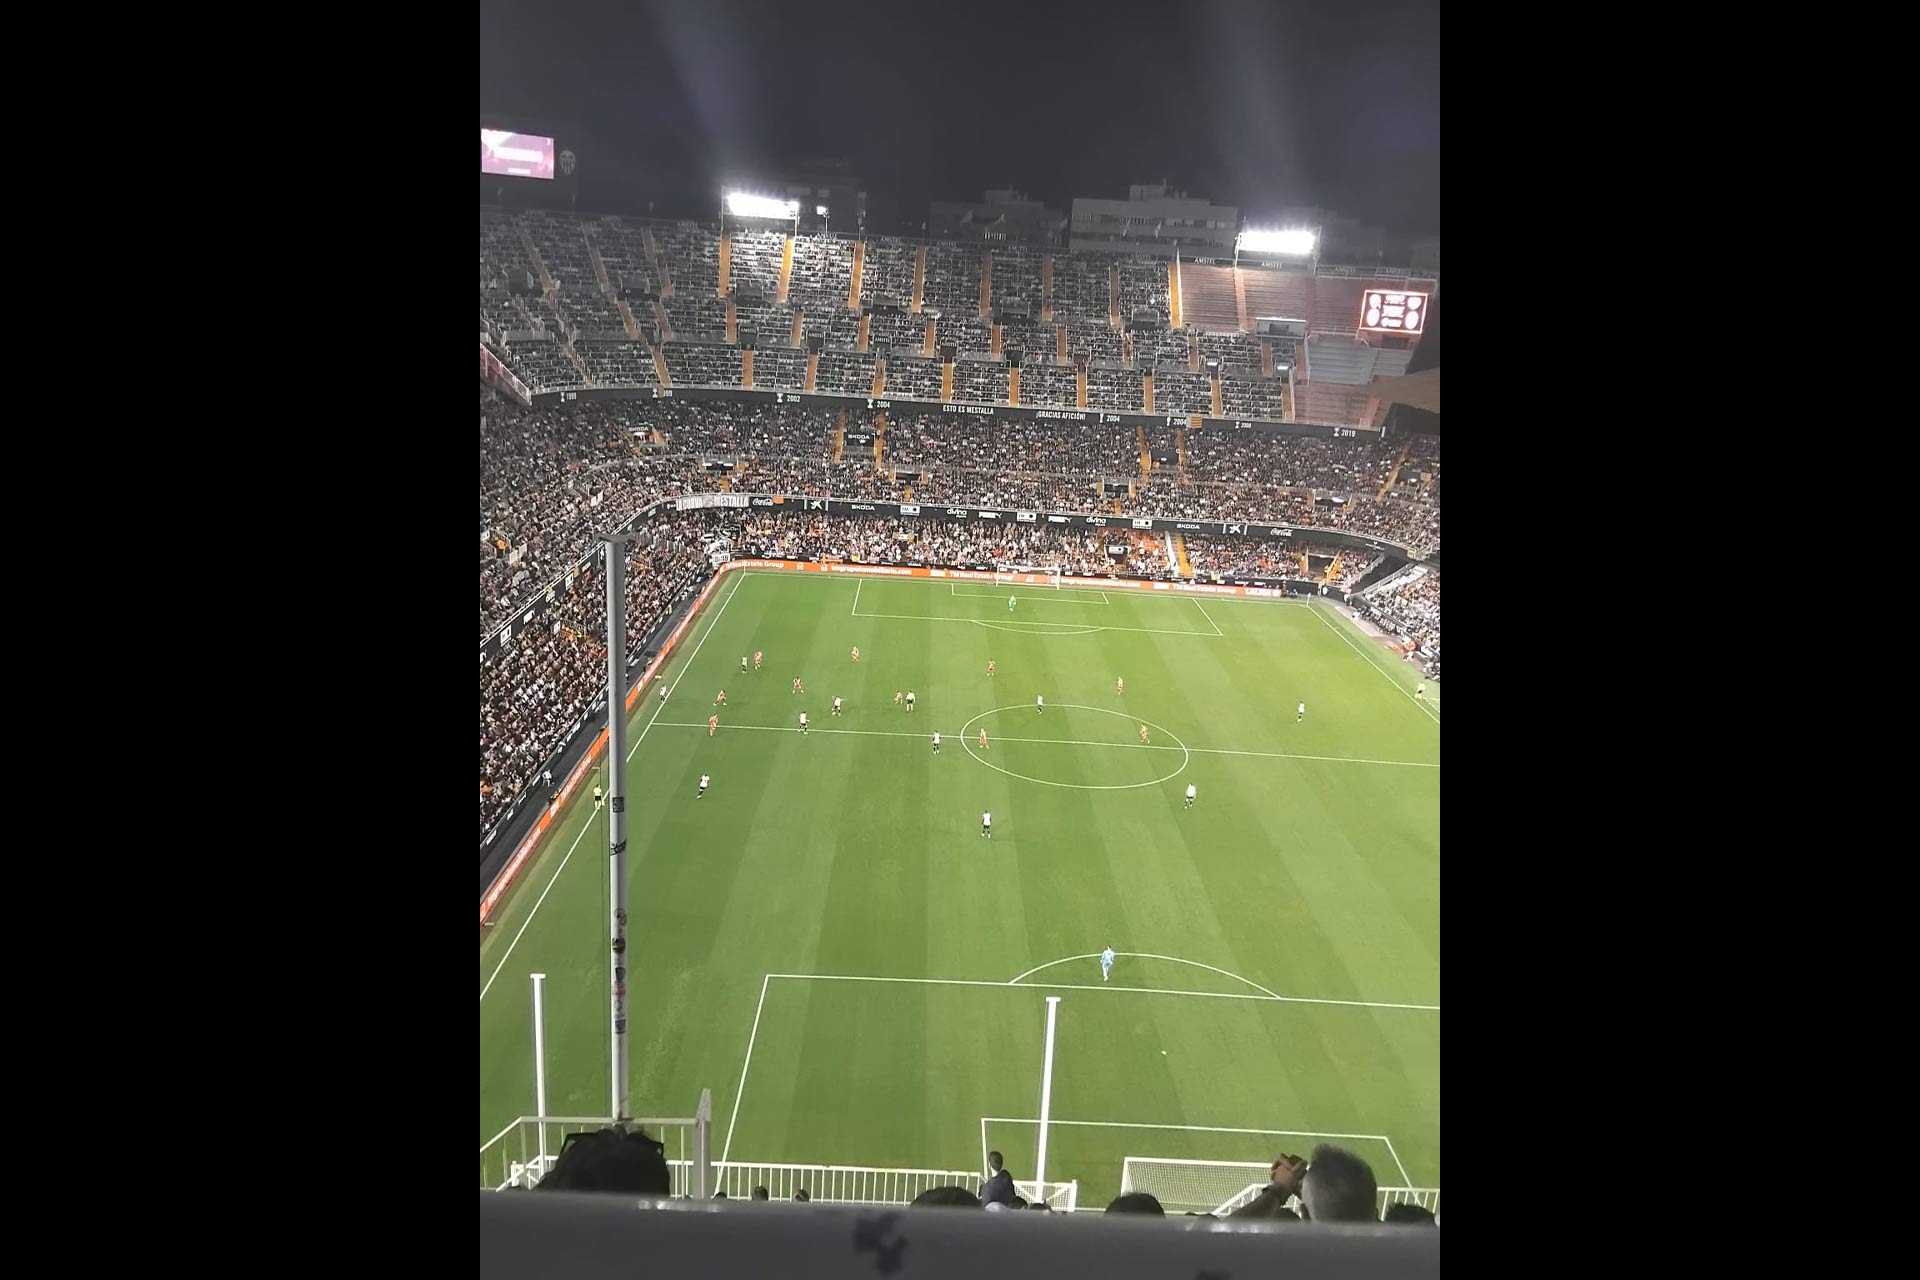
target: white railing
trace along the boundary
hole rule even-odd
[[[1383,1215],[1388,1206],[1399,1203],[1416,1204],[1431,1211],[1438,1217],[1440,1202],[1439,1188],[1390,1187],[1376,1190],[1376,1215]],[[1266,1182],[1257,1182],[1248,1186],[1212,1211],[1215,1216],[1226,1216],[1255,1199],[1266,1187]],[[1298,1211],[1300,1204],[1298,1197],[1290,1197],[1286,1205]]]
[[[1052,1210],[1063,1212],[1077,1212],[1077,1181],[1062,1183],[1048,1182],[1044,1201]],[[1016,1181],[1014,1185],[1017,1193],[1030,1203],[1040,1202],[1042,1198],[1038,1191],[1038,1184],[1032,1181]]]
[[[905,1205],[927,1190],[957,1185],[975,1193],[982,1179],[977,1171],[779,1163],[726,1162],[714,1165],[716,1188],[732,1199],[749,1199],[756,1188],[765,1187],[771,1200],[790,1200],[804,1190],[811,1201],[819,1203],[869,1205]]]

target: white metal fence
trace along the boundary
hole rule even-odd
[[[551,1169],[569,1135],[599,1131],[614,1122],[608,1117],[519,1117],[480,1148],[480,1184],[483,1189],[501,1190],[532,1187]],[[703,1090],[694,1117],[645,1117],[627,1122],[662,1143],[672,1179],[671,1195],[707,1197],[714,1185],[711,1155],[711,1091]]]
[[[1123,1161],[1121,1193],[1141,1191],[1153,1194],[1169,1213],[1230,1214],[1256,1198],[1269,1182],[1270,1165],[1259,1163],[1128,1156]],[[1438,1188],[1384,1187],[1376,1191],[1376,1217],[1391,1204],[1414,1203],[1439,1215],[1440,1193]],[[1288,1200],[1289,1207],[1299,1208],[1298,1198]]]

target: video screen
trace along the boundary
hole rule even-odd
[[[555,144],[552,138],[482,128],[481,133],[481,168],[483,173],[551,180],[555,177]]]

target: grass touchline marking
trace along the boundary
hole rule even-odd
[[[1248,751],[1229,749],[1192,747],[1186,749],[1195,754],[1221,754],[1267,758],[1439,769],[1440,763],[1352,757],[1325,756],[1295,753]],[[1123,748],[1140,751],[1181,751],[1180,747],[1122,742],[1016,737],[1002,737],[994,740],[1003,742]],[[813,728],[812,733],[866,736],[890,736],[926,739],[933,732],[889,731]],[[725,729],[798,733],[797,727],[786,725],[721,724]],[[662,722],[659,727],[695,729],[707,729],[705,722]]]
[[[1206,611],[1199,597],[1187,597],[1192,600],[1213,629],[1216,636],[1224,639],[1224,633],[1220,632],[1217,624]]]
[[[549,883],[535,902],[493,973],[479,994],[482,1001],[499,975],[517,943],[524,934],[554,886],[581,840],[594,826],[591,815],[561,861]],[[738,593],[741,584],[737,583],[713,617],[699,643],[688,660],[687,669],[691,667],[707,637],[711,635],[726,607]],[[657,704],[652,719],[643,727],[627,757],[629,764],[649,731],[657,723],[663,704]],[[683,670],[669,687],[669,696],[687,671]]]
[[[1103,624],[1027,621],[1004,622],[995,620],[919,615],[906,615],[874,613],[854,615],[860,618],[923,621],[947,621],[969,624],[1036,627],[1089,627],[1099,630],[1204,638],[1217,638],[1214,633],[1194,631],[1122,626]],[[1037,632],[1043,636],[1053,633]]]
[[[1390,1155],[1393,1159],[1403,1178],[1403,1185],[1410,1187],[1414,1185],[1409,1173],[1397,1154],[1389,1137],[1382,1135],[1382,1139],[1386,1144]]]
[[[730,1119],[727,1136],[723,1147],[722,1164],[727,1161],[740,1104],[742,1098],[760,1018],[768,986],[773,975],[763,975],[763,985],[753,1022],[748,1045]]]
[[[1371,666],[1432,719],[1438,722],[1439,716],[1400,684],[1387,669],[1382,668],[1341,629],[1324,616],[1320,609],[1312,609],[1313,614],[1345,642]]]
[[[499,962],[480,992],[480,1000],[484,1001],[485,996],[499,975],[518,942],[527,930],[539,908],[554,885],[581,841],[594,825],[590,817],[560,862],[546,888],[535,902],[527,917],[501,957]]]
[[[1027,983],[1016,985],[998,981],[830,974],[773,973],[768,978],[802,980],[894,983],[980,987],[1030,991],[1045,990],[1107,991],[1146,994],[1157,994],[1240,1000],[1439,1012],[1439,1005],[1233,993],[1203,992],[1172,989],[1125,987],[1108,984]]]

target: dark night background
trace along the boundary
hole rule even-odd
[[[1439,234],[1439,4],[1417,0],[1348,5],[1286,2],[969,4],[961,8],[829,1],[797,4],[702,0],[486,0],[481,13],[481,109],[489,121],[558,135],[581,156],[579,208],[639,212],[652,200],[661,216],[711,215],[725,174],[809,158],[845,158],[870,190],[868,228],[883,233],[917,230],[931,200],[977,200],[986,188],[1011,186],[1064,211],[1074,196],[1124,198],[1128,184],[1162,181],[1239,209],[1249,220],[1288,204],[1316,204],[1401,235]]]

